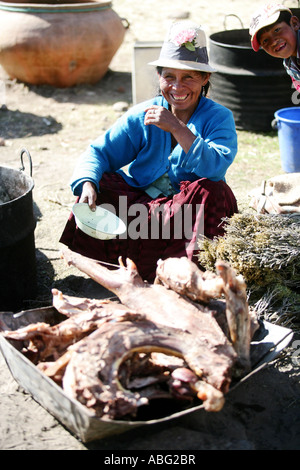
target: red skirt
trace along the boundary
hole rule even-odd
[[[229,217],[238,212],[236,198],[228,185],[224,181],[215,182],[202,178],[194,182],[182,182],[181,191],[173,196],[152,199],[142,190],[129,186],[118,173],[105,173],[102,178],[100,184],[100,192],[97,199],[97,205],[110,205],[114,207],[114,213],[123,219],[127,226],[126,234],[110,240],[98,240],[87,235],[78,228],[73,214],[71,213],[60,240],[72,250],[90,258],[117,265],[120,256],[125,260],[129,258],[134,261],[142,278],[150,282],[154,281],[157,262],[160,259],[185,256],[197,263],[197,256],[199,249],[197,243],[199,239],[203,235],[211,239],[224,234],[224,218]]]

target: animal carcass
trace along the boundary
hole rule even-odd
[[[114,419],[133,418],[139,408],[157,398],[169,398],[186,403],[199,399],[203,401],[204,408],[209,411],[219,411],[222,407],[233,376],[240,377],[250,369],[250,341],[257,323],[250,316],[247,303],[245,284],[225,262],[217,263],[217,274],[200,271],[195,264],[184,258],[170,258],[158,263],[155,284],[149,284],[141,279],[133,262],[128,259],[125,267],[121,261],[118,270],[109,270],[97,262],[66,249],[62,255],[68,263],[75,266],[115,294],[119,300],[84,299],[65,295],[53,288],[53,307],[66,318],[61,323],[51,326],[46,323],[33,324],[15,331],[4,331],[5,338],[22,342],[24,352],[37,366],[45,374],[61,385],[68,396],[76,399],[94,412],[96,416]]]

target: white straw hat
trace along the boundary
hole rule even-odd
[[[206,36],[204,30],[199,26],[189,21],[182,21],[174,23],[171,25],[161,49],[159,59],[148,64],[151,65],[186,70],[193,70],[207,72],[216,72],[216,70],[209,65],[206,43]]]

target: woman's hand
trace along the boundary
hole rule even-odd
[[[83,185],[82,189],[82,193],[79,200],[80,203],[88,203],[89,206],[92,211],[95,211],[96,209],[97,190],[96,189],[95,184],[89,181],[86,181]]]
[[[153,105],[145,109],[145,113],[144,124],[149,126],[150,124],[155,125],[163,130],[168,132],[172,132],[177,125],[178,127],[178,119],[168,110],[162,106]]]
[[[144,125],[155,125],[161,129],[172,134],[174,138],[187,154],[196,137],[185,124],[176,116],[171,112],[162,106],[153,105],[145,109]]]

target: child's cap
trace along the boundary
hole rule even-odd
[[[251,37],[251,41],[252,47],[256,53],[259,49],[260,45],[257,39],[257,34],[259,30],[274,23],[278,20],[279,16],[282,11],[288,11],[292,14],[291,10],[287,7],[281,4],[274,4],[270,3],[263,6],[254,14],[250,23],[249,32]]]

